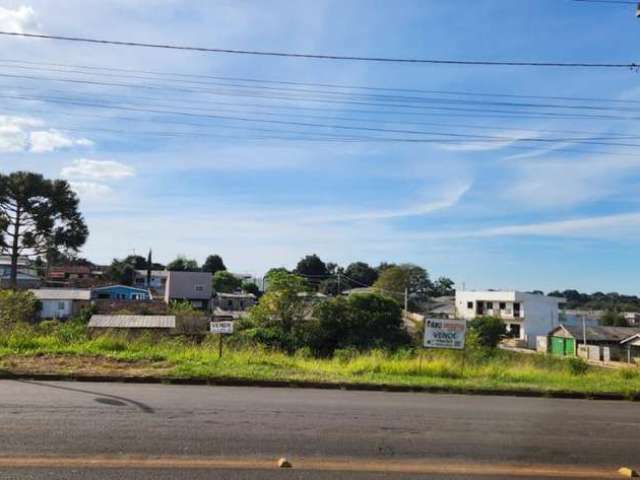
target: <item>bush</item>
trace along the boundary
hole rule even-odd
[[[35,321],[37,314],[41,307],[40,303],[33,294],[32,292],[26,291],[2,290],[0,293],[0,329],[10,329],[20,323],[27,323]]]
[[[573,375],[583,375],[588,371],[589,367],[587,363],[581,358],[572,357],[567,360],[568,364],[569,370]]]
[[[472,343],[477,343],[478,346],[494,349],[506,334],[506,327],[503,321],[499,318],[488,316],[483,316],[472,320],[469,324]]]

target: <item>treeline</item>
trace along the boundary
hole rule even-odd
[[[622,312],[636,312],[640,311],[640,297],[633,295],[625,295],[614,292],[607,293],[597,292],[591,294],[583,293],[573,289],[561,291],[552,291],[547,294],[550,296],[561,297],[566,299],[565,309],[603,310]]]

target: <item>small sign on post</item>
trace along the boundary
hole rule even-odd
[[[219,335],[219,358],[223,357],[222,356],[223,350],[223,337],[228,334],[232,334],[234,330],[234,321],[219,321],[217,322],[210,322],[210,332],[214,333]]]
[[[218,321],[216,322],[210,322],[210,332],[220,334],[232,334],[234,330],[234,321]]]
[[[466,320],[450,319],[433,319],[425,318],[424,341],[424,347],[429,348],[464,349],[466,326]]]

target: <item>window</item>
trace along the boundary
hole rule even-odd
[[[65,308],[65,303],[63,302],[58,302],[58,310],[64,310]]]
[[[506,309],[506,303],[504,302],[500,302],[499,306],[500,310],[502,310]]]
[[[202,285],[195,285],[195,291],[198,292],[203,292],[204,290],[204,286]]]
[[[520,317],[520,304],[521,303],[517,302],[513,304],[513,316],[516,317]]]
[[[471,301],[467,302],[467,309],[473,309],[473,303],[474,302]]]
[[[486,309],[489,310],[493,309],[493,302],[486,302]]]

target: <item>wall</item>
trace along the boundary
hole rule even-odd
[[[42,310],[41,308],[40,317],[46,319],[67,318],[72,315],[72,300],[41,300]],[[63,305],[63,309],[59,309],[59,304]]]
[[[556,302],[543,296],[539,298],[535,295],[530,295],[529,298],[525,297],[521,300],[521,307],[524,318],[523,326],[524,330],[524,338],[530,348],[536,348],[536,337],[546,335],[554,328],[559,325],[559,311]]]

